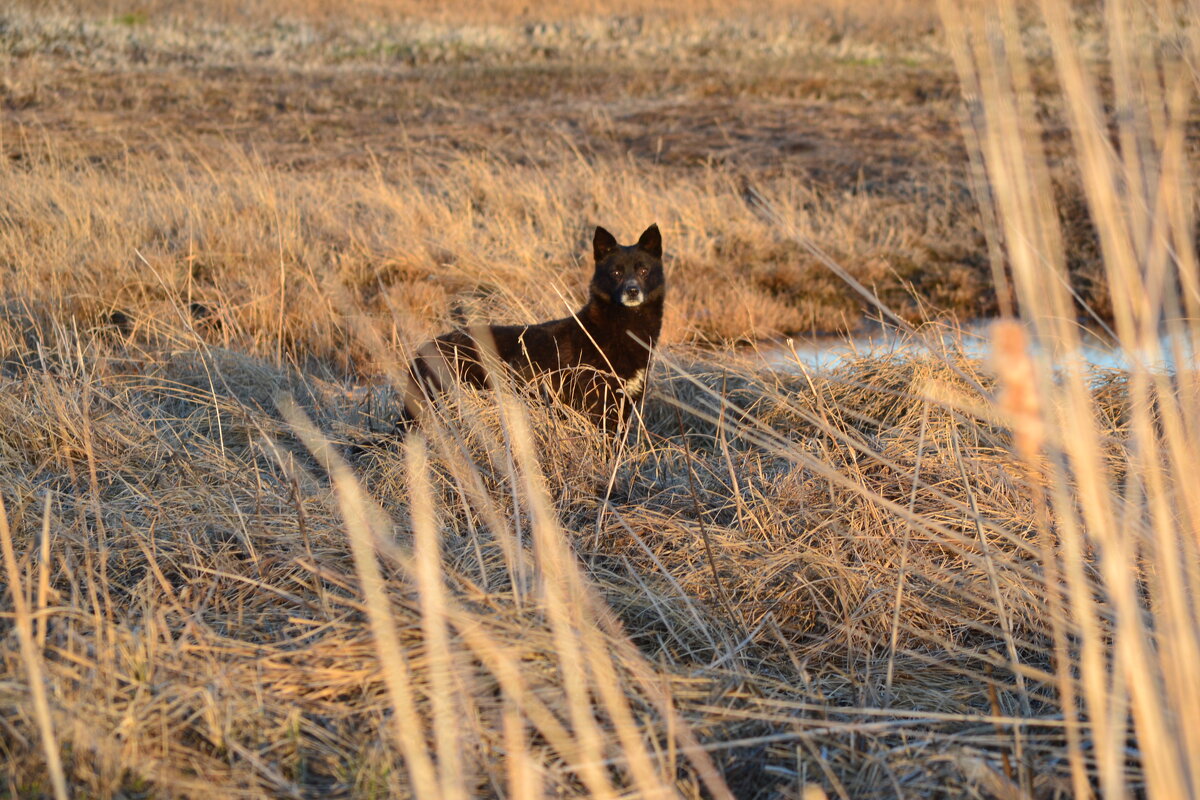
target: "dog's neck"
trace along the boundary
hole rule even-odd
[[[663,301],[661,295],[634,307],[628,307],[607,301],[593,295],[577,315],[584,328],[601,348],[637,346],[630,333],[647,345],[652,344],[659,336],[662,321]]]

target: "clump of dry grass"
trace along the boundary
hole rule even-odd
[[[947,371],[933,363],[868,361],[816,382],[742,370],[725,377],[727,395],[781,431],[812,431],[812,436],[763,445],[745,420],[713,437],[713,423],[691,413],[676,418],[666,397],[649,404],[643,440],[625,446],[600,439],[575,417],[536,407],[530,436],[553,508],[539,512],[523,459],[488,397],[463,397],[457,434],[433,434],[429,472],[450,627],[451,678],[431,674],[421,597],[412,571],[413,465],[396,449],[374,452],[360,472],[363,487],[382,502],[382,585],[412,683],[415,713],[430,725],[432,681],[442,680],[469,723],[457,735],[469,795],[516,768],[495,753],[526,759],[541,783],[591,792],[625,774],[622,759],[592,778],[580,776],[581,730],[562,668],[564,636],[615,655],[611,673],[589,665],[590,680],[611,680],[638,720],[633,742],[660,741],[667,751],[647,750],[655,780],[686,791],[701,778],[687,760],[664,761],[685,725],[709,741],[747,739],[741,750],[714,753],[734,789],[792,782],[797,764],[820,776],[822,763],[853,788],[857,760],[893,747],[885,725],[870,746],[844,739],[858,722],[827,722],[831,758],[762,749],[804,718],[807,706],[868,706],[863,691],[897,708],[965,715],[990,711],[982,692],[943,696],[934,675],[979,674],[997,658],[993,598],[977,589],[986,564],[963,507],[949,520],[943,494],[958,498],[971,486],[990,525],[1009,533],[1003,510],[1021,502],[1015,488],[997,482],[972,441],[925,456],[917,494],[908,499],[905,476],[869,462],[856,469],[844,438],[876,455],[947,444],[955,416],[907,393],[877,420],[868,384],[920,385]],[[274,794],[400,792],[416,774],[391,769],[399,743],[388,731],[389,694],[364,621],[358,576],[331,489],[272,408],[260,408],[239,386],[275,391],[284,378],[267,366],[203,353],[145,361],[141,379],[127,370],[126,349],[91,341],[104,355],[84,366],[66,342],[48,372],[36,369],[6,378],[4,415],[7,507],[25,571],[22,585],[37,590],[46,674],[55,695],[54,727],[71,748],[65,762],[73,783],[102,795],[148,787],[175,795],[209,787]],[[547,614],[547,555],[537,537],[570,535],[589,577],[569,591],[594,596],[576,610],[566,633]],[[882,695],[883,651],[891,626],[897,541],[909,525],[877,504],[899,493],[923,525],[913,538],[893,685]],[[996,540],[1004,600],[1032,649],[1043,636],[1030,594],[1019,560],[1024,543],[1009,534]],[[37,791],[40,759],[17,706],[6,758],[17,794]],[[717,374],[698,364],[658,385],[694,408],[715,401]],[[501,739],[509,713],[527,719],[541,745]],[[318,401],[309,407],[322,428],[332,429],[353,410]],[[600,711],[598,752],[615,757],[617,718]],[[41,531],[44,497],[52,534],[46,554],[29,549]],[[969,462],[974,480],[957,474]]]
[[[377,450],[360,465],[362,488],[382,504],[364,519],[383,562],[377,589],[393,622],[416,716],[440,765],[435,702],[451,702],[464,766],[454,785],[476,795],[518,770],[536,785],[590,793],[633,778],[628,747],[645,747],[642,781],[697,792],[705,767],[687,759],[690,735],[718,746],[711,756],[735,794],[817,780],[852,794],[880,793],[888,771],[909,790],[987,779],[1006,785],[1000,756],[1022,746],[1043,786],[1063,780],[1047,630],[1027,489],[1001,429],[930,399],[935,385],[970,391],[962,376],[985,382],[969,361],[867,358],[824,376],[765,372],[730,355],[663,362],[638,440],[606,441],[570,412],[534,405],[527,433],[487,395],[469,394],[457,400],[451,427],[431,430],[427,467],[395,448]],[[3,425],[9,469],[3,497],[24,562],[21,586],[38,589],[45,671],[56,698],[55,729],[68,745],[71,782],[100,794],[146,789],[173,794],[213,787],[259,794],[404,792],[422,787],[390,725],[395,695],[367,628],[360,581],[343,522],[356,506],[337,502],[323,472],[261,396],[285,387],[308,400],[309,412],[325,431],[360,430],[351,403],[256,360],[209,351],[141,353],[135,375],[127,347],[91,338],[94,358],[81,365],[72,341],[45,355],[49,370],[31,369],[7,377]],[[15,735],[7,757],[15,792],[36,791],[42,772],[19,702],[5,723]],[[429,577],[417,581],[413,533],[422,524],[436,525],[443,618],[429,620]],[[976,720],[1010,717],[1035,725],[1017,741]],[[589,664],[578,688],[564,653],[573,646]],[[51,535],[45,557],[28,545],[39,538],[47,501]],[[439,656],[428,651],[430,625],[450,625]],[[1018,691],[1005,655],[1016,646],[1026,684]],[[413,505],[411,485],[428,479],[426,511]],[[589,746],[608,766],[587,773]],[[630,708],[610,708],[598,681]],[[585,702],[597,719],[586,724],[572,705]],[[580,564],[564,563],[566,536]],[[555,623],[552,601],[573,620]],[[932,747],[944,760],[920,759]]]

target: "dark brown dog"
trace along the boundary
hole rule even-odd
[[[410,366],[402,414],[395,431],[402,434],[423,412],[427,405],[455,380],[478,387],[488,386],[488,363],[504,365],[520,384],[537,384],[611,431],[627,417],[642,396],[653,344],[657,341],[661,328],[665,288],[661,237],[657,225],[651,225],[633,246],[621,246],[607,230],[597,226],[593,242],[595,265],[588,303],[573,316],[533,325],[496,325],[476,330],[455,330],[422,345]]]

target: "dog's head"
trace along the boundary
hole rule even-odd
[[[656,224],[652,224],[641,236],[635,245],[621,246],[608,231],[601,227],[596,228],[593,243],[595,270],[591,285],[591,295],[604,301],[627,308],[634,308],[648,302],[661,299],[666,288],[662,262],[662,244],[660,232]]]

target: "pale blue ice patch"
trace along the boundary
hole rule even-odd
[[[805,338],[797,337],[758,348],[769,365],[781,371],[794,371],[798,365],[811,370],[824,371],[856,359],[869,356],[917,357],[931,355],[956,354],[970,358],[987,359],[991,356],[990,321],[971,324],[960,329],[944,328],[939,331],[927,328],[916,334],[890,329],[880,328],[846,337],[829,336]],[[1112,343],[1096,333],[1086,330],[1081,333],[1082,344],[1078,352],[1085,364],[1097,369],[1129,371],[1139,366],[1156,371],[1176,372],[1180,362],[1189,370],[1197,369],[1196,352],[1186,334],[1178,336],[1163,332],[1156,346],[1142,351],[1131,351]]]

